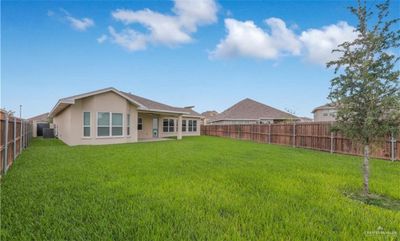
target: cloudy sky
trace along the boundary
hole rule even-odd
[[[50,111],[59,98],[112,86],[116,88],[175,106],[195,105],[197,111],[215,110],[222,111],[240,100],[248,97],[281,109],[288,109],[300,116],[310,116],[312,108],[326,103],[333,71],[325,68],[325,63],[335,57],[330,51],[340,43],[354,38],[355,19],[346,8],[355,1],[256,1],[176,0],[172,1],[62,1],[58,2],[34,1],[3,1],[1,12],[1,107],[17,111],[22,103],[24,116],[28,117]],[[392,1],[392,17],[399,17],[400,1]]]

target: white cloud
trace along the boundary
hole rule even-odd
[[[104,34],[102,35],[98,38],[97,37],[97,42],[101,44],[101,43],[105,42],[108,38],[108,36]]]
[[[320,29],[309,29],[301,33],[300,39],[304,45],[306,57],[310,62],[320,64],[325,64],[329,61],[334,60],[338,58],[340,53],[332,53],[332,50],[337,48],[338,45],[346,41],[351,41],[356,38],[358,33],[354,32],[355,28],[342,21],[337,24],[333,24],[328,26],[325,26]]]
[[[130,51],[133,51],[142,50],[146,49],[147,41],[147,37],[143,34],[137,32],[131,29],[127,28],[120,32],[116,32],[114,28],[110,26],[109,28],[109,32],[111,36],[114,43],[118,44],[123,47]]]
[[[225,20],[225,26],[227,30],[227,35],[217,46],[215,50],[211,52],[211,57],[220,58],[225,58],[241,56],[268,59],[275,59],[281,55],[287,54],[300,55],[301,44],[292,30],[288,29],[283,21],[278,18],[270,18],[265,20],[265,23],[271,28],[271,34],[256,26],[253,21],[240,21],[229,18]]]
[[[117,20],[127,25],[138,23],[144,26],[149,31],[145,33],[135,31],[129,28],[122,30],[121,34],[126,37],[125,42],[122,46],[127,48],[127,41],[132,41],[135,47],[139,41],[141,48],[128,48],[128,50],[134,51],[136,50],[145,49],[148,44],[161,44],[171,46],[188,43],[192,41],[191,34],[197,31],[198,26],[209,24],[216,22],[217,18],[216,14],[218,9],[214,0],[175,0],[175,4],[172,10],[175,14],[173,15],[164,14],[147,9],[136,11],[125,9],[119,9],[112,12],[112,17]],[[113,37],[118,33],[114,30],[114,35],[110,33]],[[118,43],[121,41],[113,41]]]
[[[275,59],[283,55],[305,56],[307,60],[313,63],[322,64],[338,58],[340,53],[332,53],[332,50],[345,41],[353,41],[357,36],[357,32],[355,32],[355,28],[344,21],[320,28],[303,31],[300,35],[296,35],[293,30],[288,28],[283,20],[276,18],[269,18],[264,21],[271,31],[266,31],[255,25],[254,21],[240,21],[230,18],[224,20],[227,34],[210,54],[210,57],[215,58],[248,57],[266,59]]]
[[[75,18],[71,16],[66,16],[66,20],[70,23],[70,26],[76,30],[80,31],[84,31],[88,29],[90,27],[94,26],[94,22],[92,19],[88,18],[83,18],[81,19]]]
[[[90,18],[85,17],[80,19],[72,16],[69,12],[64,9],[60,8],[59,11],[55,12],[51,10],[47,10],[47,16],[54,18],[61,22],[66,22],[74,29],[80,31],[85,31],[89,28],[95,25],[94,21]]]

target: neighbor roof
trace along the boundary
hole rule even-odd
[[[248,98],[246,98],[216,116],[212,121],[231,120],[249,120],[272,119],[288,119],[299,118],[288,113],[256,101]]]
[[[49,113],[47,113],[49,112],[45,113],[32,117],[27,120],[31,121],[48,121]]]
[[[139,110],[147,111],[151,111],[171,113],[180,114],[188,116],[193,116],[200,117],[200,114],[196,112],[191,109],[185,108],[174,107],[167,105],[148,99],[125,92],[116,89],[112,87],[107,88],[94,91],[68,97],[60,99],[50,113],[49,116],[53,117],[66,108],[71,105],[75,103],[75,100],[80,99],[99,94],[109,92],[113,92],[128,100],[128,101],[137,106]]]
[[[201,114],[203,116],[206,118],[211,118],[219,114],[218,113],[218,112],[214,110],[212,111],[206,111]]]
[[[312,112],[313,113],[318,110],[323,110],[332,109],[336,109],[337,107],[336,105],[332,103],[328,103],[328,104],[323,105],[315,108]]]

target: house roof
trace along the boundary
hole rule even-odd
[[[272,119],[292,119],[297,117],[289,113],[285,112],[264,104],[248,98],[246,98],[216,116],[210,121],[233,120],[249,120]]]
[[[142,97],[135,95],[126,92],[120,91],[121,92],[132,99],[141,104],[148,109],[153,110],[170,111],[175,112],[184,113],[185,115],[196,116],[200,117],[201,115],[193,110],[192,109],[194,106],[185,107],[185,108],[171,106],[158,102]]]
[[[211,118],[219,114],[217,111],[213,110],[214,111],[206,111],[201,114],[203,116],[206,118]]]
[[[49,115],[48,111],[47,113],[45,113],[32,117],[27,120],[31,121],[48,121]]]
[[[335,104],[331,103],[327,103],[327,104],[320,106],[317,107],[313,109],[312,113],[316,112],[318,110],[324,110],[331,109],[335,109],[337,108]]]
[[[175,114],[181,114],[187,116],[194,116],[199,117],[201,115],[191,109],[185,108],[174,107],[164,104],[148,99],[135,95],[126,92],[120,91],[112,87],[109,88],[107,88],[85,93],[68,97],[63,98],[59,100],[50,113],[49,116],[53,117],[66,108],[71,105],[75,103],[76,100],[103,93],[109,92],[113,92],[119,95],[138,107],[138,109],[144,111],[159,112]]]

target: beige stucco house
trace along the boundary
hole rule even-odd
[[[191,136],[200,135],[200,125],[201,115],[189,108],[184,108],[174,107],[167,105],[125,92],[120,91],[114,88],[107,88],[95,91],[60,99],[48,115],[53,121],[56,136],[69,145],[83,145],[102,144],[125,143],[137,142],[141,140],[154,140],[166,137],[175,137],[179,140],[184,136]]]
[[[314,115],[314,121],[317,122],[332,122],[336,120],[337,108],[335,105],[330,103],[331,104],[326,104],[315,108],[312,112]]]

